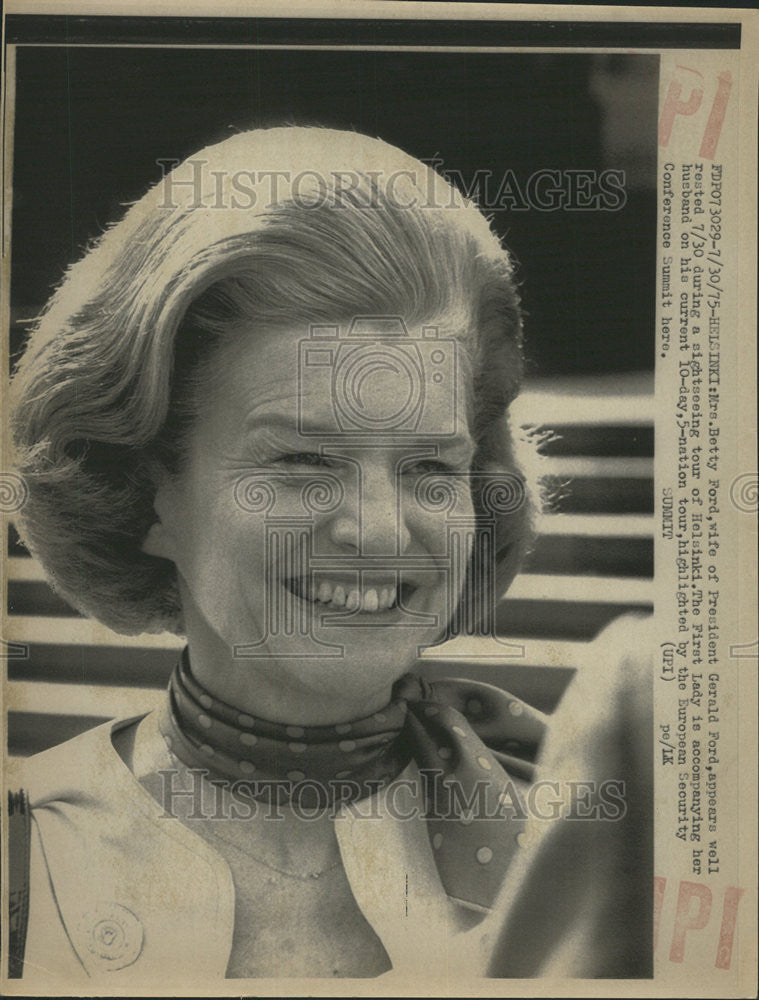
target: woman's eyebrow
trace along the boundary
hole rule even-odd
[[[328,438],[335,444],[349,443],[353,437],[357,444],[364,442],[368,434],[375,438],[386,438],[399,447],[424,447],[437,449],[439,453],[463,453],[470,459],[477,449],[469,433],[461,433],[452,437],[423,435],[416,436],[407,432],[395,434],[391,431],[379,435],[373,431],[359,432],[347,432],[336,429],[334,425],[329,425],[303,419],[299,420],[287,415],[275,412],[252,413],[244,423],[244,432],[261,431],[274,433],[283,432],[293,437],[297,437],[301,435]]]
[[[253,413],[245,420],[243,426],[245,431],[260,430],[278,430],[297,434],[304,423],[294,419],[290,416],[274,412]],[[326,428],[318,428],[315,424],[314,428],[309,428],[308,433],[330,433]]]
[[[472,459],[476,451],[476,446],[471,436],[467,433],[462,433],[450,438],[430,439],[424,439],[422,443],[436,446],[440,454],[462,456],[468,460]]]

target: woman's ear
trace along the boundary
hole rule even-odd
[[[177,547],[175,497],[174,485],[169,475],[163,467],[151,468],[151,476],[156,484],[156,489],[153,505],[156,519],[149,528],[140,546],[143,553],[177,562]]]
[[[169,559],[174,561],[172,539],[160,520],[151,525],[142,542],[140,547],[142,552],[149,555]]]

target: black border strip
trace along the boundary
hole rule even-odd
[[[6,42],[26,44],[171,44],[278,45],[355,45],[359,46],[396,45],[556,47],[600,47],[634,49],[740,49],[741,23],[729,22],[552,21],[520,21],[275,18],[88,16],[8,14],[5,21]]]

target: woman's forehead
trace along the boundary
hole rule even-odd
[[[242,331],[218,359],[210,397],[204,402],[214,410],[227,411],[246,428],[265,422],[294,429],[301,437],[382,434],[431,437],[445,439],[467,434],[467,393],[466,370],[457,340],[428,335],[414,336],[414,329],[401,336],[388,336],[378,323],[360,337],[341,336],[337,324],[329,337],[322,326],[316,338],[299,327]]]

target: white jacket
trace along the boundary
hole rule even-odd
[[[32,815],[30,910],[23,983],[45,989],[85,988],[96,979],[115,990],[128,989],[139,982],[160,992],[161,984],[177,988],[209,980],[218,989],[226,971],[233,936],[234,887],[227,863],[204,839],[165,811],[134,777],[112,745],[112,734],[136,720],[127,719],[105,724],[25,761],[15,780],[29,792]],[[439,878],[421,807],[418,820],[400,820],[384,807],[389,790],[384,788],[360,822],[348,808],[334,821],[342,861],[357,904],[383,944],[396,974],[452,977],[483,974],[486,921],[473,929],[472,907],[448,897]],[[413,761],[397,780],[421,789]]]
[[[629,810],[619,822],[545,822],[529,820],[525,845],[517,851],[491,913],[473,913],[471,906],[447,896],[438,874],[420,801],[417,820],[398,820],[385,804],[392,784],[373,799],[372,818],[357,820],[348,808],[334,821],[342,861],[356,902],[384,946],[397,976],[421,978],[425,995],[457,995],[455,980],[484,974],[496,938],[499,975],[604,976],[649,975],[651,859],[651,640],[646,623],[624,618],[604,632],[552,719],[538,772],[583,780],[623,779]],[[128,719],[101,726],[24,762],[11,781],[29,792],[32,811],[31,900],[23,986],[49,994],[89,990],[95,981],[108,992],[129,994],[139,982],[145,993],[223,991],[234,926],[234,887],[228,865],[207,842],[165,811],[137,780],[113,747],[112,733],[136,720]],[[422,791],[414,762],[396,779]],[[238,991],[240,980],[226,980],[231,995]],[[255,980],[256,989],[265,989],[266,980]],[[352,992],[361,994],[360,979]]]

